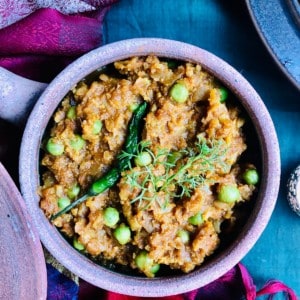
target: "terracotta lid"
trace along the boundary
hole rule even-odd
[[[47,289],[47,283],[46,266],[42,247],[37,233],[31,222],[31,218],[27,212],[24,202],[17,188],[9,175],[0,162],[0,254],[0,299],[18,300],[27,299],[46,299]]]

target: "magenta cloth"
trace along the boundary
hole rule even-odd
[[[245,266],[240,263],[238,265],[213,282],[203,287],[193,291],[179,295],[175,295],[166,297],[157,297],[156,300],[243,300],[253,300],[262,295],[269,295],[269,299],[271,300],[276,293],[284,292],[287,300],[297,300],[296,294],[288,287],[281,282],[274,280],[267,282],[265,286],[258,291],[254,283],[252,278],[245,267]],[[82,281],[80,285],[79,294],[79,300],[91,299],[100,300],[151,300],[154,298],[146,298],[123,295],[111,292],[107,292],[92,286],[87,283]]]
[[[112,0],[111,1],[105,0],[46,0],[0,0],[0,29],[10,25],[20,20],[29,15],[35,11],[41,8],[52,8],[57,10],[65,14],[72,14],[81,12],[94,11],[102,7],[104,7],[116,1]]]
[[[107,10],[115,0],[102,1],[102,4],[97,11],[82,14],[70,15],[66,15],[53,9],[49,8],[38,9],[30,15],[11,25],[0,30],[0,66],[4,67],[12,72],[30,79],[45,82],[49,82],[68,64],[81,55],[101,45],[102,37],[101,31],[103,19]]]

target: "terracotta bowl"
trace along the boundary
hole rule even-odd
[[[20,155],[20,181],[22,193],[34,223],[38,230],[42,243],[65,267],[83,279],[97,286],[108,290],[130,295],[155,297],[181,293],[204,286],[224,274],[241,260],[253,246],[265,228],[272,213],[277,198],[280,176],[280,162],[278,141],[271,118],[263,102],[255,91],[243,76],[221,59],[206,51],[191,45],[175,41],[160,39],[145,38],[121,41],[98,48],[78,59],[57,76],[41,95],[28,120],[23,137]],[[244,223],[236,234],[234,239],[222,247],[202,265],[189,274],[172,274],[152,279],[131,275],[109,270],[95,263],[75,250],[46,218],[39,206],[39,198],[37,194],[37,190],[40,183],[39,168],[39,160],[40,144],[46,127],[53,113],[62,99],[71,88],[83,78],[97,69],[118,60],[134,56],[143,56],[148,54],[199,63],[209,72],[221,81],[236,97],[252,121],[254,135],[257,142],[254,151],[258,154],[261,164],[261,180],[258,194]]]

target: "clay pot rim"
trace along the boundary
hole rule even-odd
[[[151,297],[164,296],[186,292],[203,286],[218,278],[237,264],[248,252],[254,245],[264,230],[274,209],[279,189],[280,173],[280,160],[278,140],[272,120],[263,102],[253,88],[243,76],[223,60],[208,52],[195,46],[181,42],[157,38],[140,38],[121,41],[106,45],[92,51],[79,58],[65,69],[53,80],[40,97],[28,119],[21,144],[19,168],[21,190],[30,214],[39,233],[42,242],[52,255],[68,269],[83,279],[97,286],[107,290],[129,295]],[[96,264],[72,248],[56,229],[45,217],[38,204],[39,200],[37,193],[39,182],[39,150],[44,131],[52,114],[63,97],[76,83],[96,69],[115,61],[133,56],[141,56],[149,54],[200,63],[203,67],[217,78],[235,94],[251,118],[259,138],[262,156],[262,171],[260,191],[255,207],[237,240],[226,249],[203,266],[188,274],[152,279],[130,276],[111,271]]]

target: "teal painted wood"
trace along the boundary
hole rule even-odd
[[[245,76],[259,93],[269,110],[274,121],[278,135],[281,149],[282,170],[281,187],[276,209],[267,228],[255,246],[245,258],[243,262],[249,270],[259,289],[266,280],[275,278],[284,282],[296,291],[297,295],[300,296],[300,218],[291,211],[286,199],[286,183],[290,173],[300,162],[300,99],[300,95],[294,86],[282,73],[264,46],[256,31],[243,1],[197,0],[166,0],[162,1],[144,0],[122,0],[112,7],[105,20],[104,29],[104,42],[108,43],[128,38],[141,37],[160,37],[174,39],[190,43],[210,51],[219,56],[231,64]]]

